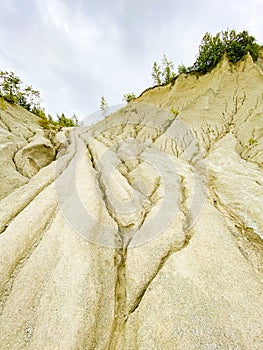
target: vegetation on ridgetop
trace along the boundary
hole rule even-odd
[[[170,62],[167,58],[165,54],[164,54],[161,62],[161,66],[156,62],[155,61],[152,70],[152,77],[155,85],[167,84],[170,83],[172,79],[174,79],[176,75],[174,71],[174,65],[171,60]]]
[[[0,71],[0,97],[11,103],[15,103],[24,108],[30,112],[36,115],[40,118],[39,124],[46,129],[53,129],[58,130],[63,127],[67,127],[78,126],[79,122],[77,117],[74,113],[71,118],[67,118],[63,113],[60,115],[56,115],[56,120],[54,120],[50,114],[46,117],[45,111],[41,104],[40,92],[32,88],[32,86],[28,86],[24,87],[22,80],[18,77],[12,72]],[[2,102],[1,107],[5,106]]]
[[[164,54],[160,65],[155,61],[152,68],[152,76],[154,85],[165,85],[170,83],[174,83],[179,74],[205,74],[213,69],[225,55],[231,63],[235,64],[239,61],[249,52],[254,62],[259,58],[260,45],[256,44],[256,39],[245,30],[239,33],[234,30],[226,30],[218,33],[214,36],[207,32],[202,39],[196,59],[192,66],[187,67],[183,64],[178,66],[178,74],[174,73],[174,63],[168,59],[166,55]],[[0,71],[0,99],[1,97],[0,106],[4,106],[2,99],[11,103],[15,103],[41,118],[39,124],[44,128],[57,130],[63,127],[79,126],[78,118],[75,114],[70,118],[66,117],[63,112],[61,115],[56,114],[56,121],[50,114],[46,115],[44,109],[41,104],[40,92],[36,90],[31,86],[23,86],[23,81],[12,72]],[[104,118],[108,112],[108,104],[102,95],[100,106]],[[135,93],[125,93],[123,99],[128,103],[136,99]]]
[[[184,64],[178,65],[178,74],[187,73],[205,74],[213,69],[225,55],[231,63],[235,64],[239,61],[249,52],[253,60],[256,61],[259,56],[260,45],[256,44],[256,39],[245,30],[239,33],[234,30],[225,30],[227,31],[222,31],[213,36],[207,32],[202,39],[196,59],[193,65],[187,68]],[[173,63],[167,60],[164,54],[162,69],[155,61],[152,70],[152,77],[155,85],[161,85],[174,82],[176,76],[172,69],[174,67]]]
[[[134,92],[130,92],[132,93],[128,93],[124,94],[123,99],[123,101],[126,101],[128,103],[134,100],[135,98],[136,100],[136,96]]]
[[[109,107],[107,102],[104,96],[102,96],[101,99],[100,104],[100,108],[102,112],[102,116],[105,117],[107,116],[108,111]]]
[[[2,97],[9,102],[16,103],[31,112],[33,112],[40,107],[40,95],[39,91],[33,89],[32,86],[27,86],[23,88],[21,79],[12,72],[0,71],[0,93]]]
[[[235,30],[218,32],[215,36],[213,36],[207,32],[203,38],[199,47],[199,52],[197,56],[196,60],[192,67],[188,67],[187,71],[192,72],[198,72],[204,74],[212,70],[222,58],[225,53],[230,62],[235,64],[239,61],[249,52],[254,61],[258,60],[260,45],[256,44],[256,40],[252,35],[251,37],[247,31],[238,32],[237,34]]]

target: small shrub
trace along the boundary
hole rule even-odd
[[[52,125],[53,126],[48,119],[40,119],[38,122],[41,127],[48,130],[52,129]]]
[[[136,100],[136,96],[134,92],[129,93],[125,94],[124,93],[123,100],[126,101],[128,103],[134,100],[135,98]]]
[[[61,127],[71,127],[78,126],[78,120],[75,114],[74,113],[72,118],[67,118],[63,113],[59,116],[57,113],[57,124]]]
[[[188,72],[187,68],[184,64],[180,64],[182,65],[179,65],[177,69],[178,69],[178,74],[186,74]]]
[[[179,111],[174,109],[174,107],[171,107],[170,109],[170,113],[174,116],[172,117],[177,117],[179,115]]]
[[[258,143],[258,140],[254,139],[250,138],[252,139],[249,139],[248,144],[249,142],[249,146],[251,146]]]

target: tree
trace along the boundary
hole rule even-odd
[[[156,63],[158,62],[154,62],[154,64],[152,70],[152,77],[155,85],[161,85],[162,81],[161,82],[161,77],[162,75],[160,66]]]
[[[13,72],[1,71],[0,72],[0,77],[1,85],[0,92],[3,97],[10,102],[19,102],[19,97],[21,94],[21,86],[22,82]]]
[[[222,57],[224,53],[224,46],[222,42],[220,37],[220,33],[216,34],[214,37],[209,33],[207,32],[202,39],[201,43],[199,47],[199,52],[196,60],[194,64],[190,70],[200,72],[204,74],[212,69],[219,62]]]
[[[176,75],[173,70],[174,69],[174,65],[171,60],[170,62],[167,58],[165,54],[164,54],[161,62],[162,66],[160,67],[155,61],[152,70],[152,76],[155,85],[167,84],[171,82],[172,80]]]
[[[40,96],[40,92],[32,88],[32,86],[28,86],[24,89],[23,94],[23,96],[26,102],[26,104],[25,108],[31,111],[38,109],[40,109],[41,101]],[[21,103],[18,104],[22,105]]]
[[[101,98],[100,107],[101,111],[102,109],[102,115],[104,118],[107,114],[108,110],[108,105],[103,95]]]
[[[260,46],[255,42],[255,38],[246,31],[241,32],[237,34],[234,29],[220,32],[213,36],[209,33],[206,33],[201,42],[196,60],[193,66],[188,69],[191,72],[199,72],[202,74],[206,73],[216,66],[221,59],[225,53],[231,63],[236,63],[240,61],[249,51],[254,61],[256,61],[259,55],[259,50]]]
[[[22,82],[20,78],[16,76],[13,72],[0,71],[0,93],[4,98],[10,102],[16,103],[28,110],[32,112],[33,111],[40,108],[40,92],[32,88],[32,86],[28,86],[24,88],[22,86]]]
[[[40,118],[39,123],[43,128],[48,129],[58,129],[62,127],[68,127],[79,126],[79,121],[77,116],[74,113],[71,118],[67,118],[63,113],[60,115],[57,114],[57,121],[54,120],[50,114],[46,118],[45,110],[41,107],[41,103],[40,92],[36,90],[31,86],[27,86],[23,88],[21,79],[15,76],[14,72],[0,71],[0,94],[3,98],[12,103],[16,103],[22,107],[35,114]]]
[[[165,54],[163,56],[162,62],[162,66],[163,70],[162,71],[163,83],[166,84],[170,83],[173,77],[174,79],[175,75],[175,74],[173,70],[174,68],[174,64],[172,63],[173,62],[168,60]]]
[[[126,101],[128,103],[135,99],[136,97],[135,93],[133,92],[125,94],[124,93],[123,100]]]
[[[248,31],[243,31],[237,34],[234,30],[226,31],[221,33],[223,42],[227,56],[230,62],[235,63],[242,59],[245,55],[249,52],[252,57],[255,62],[259,55],[259,45],[254,41],[256,41],[254,37],[249,35]]]
[[[57,124],[58,122],[59,126],[64,127],[71,127],[76,126],[73,121],[72,119],[66,117],[64,113],[63,113],[60,115],[57,114]]]
[[[44,128],[46,129],[50,129],[59,130],[64,127],[74,127],[79,126],[79,123],[78,118],[75,113],[71,118],[66,117],[64,113],[60,114],[62,115],[56,114],[56,119],[55,121],[49,113],[47,117],[45,114],[44,109],[38,109],[36,113],[40,118],[39,124]]]
[[[79,120],[76,114],[74,112],[71,118],[72,122],[73,122],[74,126],[79,126],[80,122],[79,124]]]

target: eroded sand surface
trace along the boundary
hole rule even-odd
[[[22,110],[9,106],[0,112],[3,165],[1,170],[0,239],[0,348],[14,350],[133,349],[246,349],[261,350],[263,346],[262,250],[263,226],[263,72],[249,57],[234,67],[224,60],[210,73],[202,77],[180,75],[174,85],[150,89],[133,103],[92,127],[69,129],[52,138],[39,129],[37,122],[27,115],[16,125]]]

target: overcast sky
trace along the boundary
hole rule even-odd
[[[146,88],[152,85],[151,71],[154,60],[160,62],[164,52],[176,67],[183,62],[187,66],[193,64],[201,40],[206,31],[214,34],[224,29],[248,30],[250,34],[255,36],[261,45],[263,41],[263,26],[262,22],[263,0],[101,0],[0,0],[0,70],[12,70],[24,81],[40,91],[46,111],[52,114],[63,112],[70,117],[74,111],[80,118],[84,118],[99,109],[101,96],[105,97],[109,105],[121,104],[124,93],[133,91],[138,95]]]

